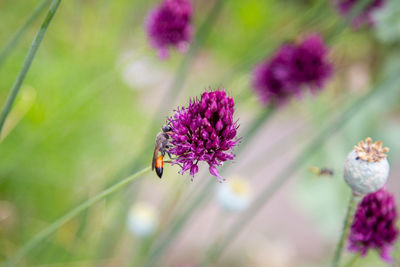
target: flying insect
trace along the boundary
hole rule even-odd
[[[310,172],[311,172],[318,176],[334,176],[334,170],[333,170],[329,168],[321,168],[313,166],[312,166],[308,168]]]

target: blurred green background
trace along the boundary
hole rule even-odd
[[[251,70],[256,63],[265,58],[281,43],[311,32],[319,32],[328,37],[342,21],[330,1],[231,0],[226,2],[208,37],[200,48],[189,68],[185,83],[180,93],[163,113],[156,114],[184,56],[174,51],[168,60],[161,61],[148,43],[144,27],[145,15],[158,1],[117,0],[70,0],[62,2],[37,54],[6,124],[0,143],[0,262],[9,257],[31,237],[84,200],[95,195],[105,187],[130,173],[136,162],[141,168],[150,165],[152,151],[148,150],[137,156],[158,132],[147,132],[153,119],[165,120],[177,105],[187,105],[189,97],[199,96],[205,88],[225,87],[235,99],[242,132],[262,109],[251,88]],[[389,97],[374,99],[338,133],[323,146],[315,156],[254,220],[220,262],[220,266],[323,266],[329,263],[342,221],[348,192],[341,176],[341,169],[345,157],[355,143],[368,136],[383,140],[384,145],[391,148],[389,158],[392,168],[388,190],[400,197],[399,163],[400,149],[399,99],[397,91]],[[363,28],[356,31],[348,28],[331,38],[331,57],[335,65],[335,76],[324,91],[314,96],[308,95],[281,108],[235,161],[231,172],[250,180],[255,195],[260,184],[265,184],[276,171],[283,169],[315,132],[366,92],[393,72],[400,72],[399,41],[382,41],[375,29]],[[215,179],[209,175],[190,181],[190,177],[177,174],[178,168],[167,166],[162,181],[151,172],[110,198],[95,205],[66,224],[25,258],[20,266],[128,266],[141,263],[154,239],[141,239],[130,235],[125,225],[129,205],[137,200],[151,202],[158,208],[161,233],[177,207],[207,179]],[[218,232],[213,221],[222,229],[241,214],[223,214],[212,197],[209,204],[203,207],[173,245],[160,266],[194,266]],[[32,40],[44,16],[44,11],[27,31],[0,68],[0,104],[4,103]],[[0,4],[0,48],[4,47],[40,1],[2,0]],[[213,0],[193,1],[195,28],[201,24],[214,4]],[[306,169],[309,165],[333,168],[337,172],[333,178],[317,178]],[[386,266],[371,252],[366,259],[359,260],[354,266]],[[397,244],[396,255],[399,264],[400,248]]]

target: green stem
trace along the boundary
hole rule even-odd
[[[37,18],[44,9],[48,4],[51,0],[42,0],[33,11],[23,25],[14,35],[8,43],[4,48],[0,54],[0,66],[2,65],[13,48],[15,48],[17,44],[23,35],[29,27]]]
[[[178,234],[183,228],[182,226],[190,219],[190,215],[207,200],[210,195],[206,193],[211,191],[215,183],[215,180],[209,178],[206,184],[187,206],[182,213],[180,213],[176,220],[172,222],[168,232],[163,236],[159,240],[155,245],[150,253],[146,266],[154,266],[162,255],[165,250],[172,242],[176,238]],[[248,143],[247,141],[251,139],[261,126],[265,124],[271,117],[275,110],[273,105],[270,105],[264,109],[257,118],[243,135],[246,137],[242,142],[238,148],[237,154],[245,148]],[[224,170],[225,165],[221,168],[221,172],[225,171]]]
[[[146,131],[145,137],[150,137],[144,142],[145,144],[136,155],[132,162],[128,164],[131,173],[136,170],[142,165],[144,160],[151,160],[143,155],[149,155],[154,147],[154,133],[158,130],[160,130],[162,123],[158,117],[161,114],[165,114],[165,110],[169,110],[169,109],[173,102],[177,97],[183,86],[191,65],[200,48],[207,38],[223,7],[223,3],[227,0],[216,0],[216,1],[206,18],[197,31],[193,42],[190,46],[189,50],[184,57],[177,70],[173,81],[162,98],[162,102],[159,104],[152,121],[149,125]],[[114,234],[110,234],[114,239],[105,238],[105,241],[100,242],[102,247],[99,254],[103,256],[109,254],[117,239]],[[118,229],[118,225],[119,221],[115,221],[113,229]],[[117,181],[121,176],[117,175],[113,182]],[[165,118],[165,115],[160,118]],[[122,212],[117,212],[122,215]]]
[[[351,196],[349,201],[346,215],[344,220],[343,227],[339,241],[337,245],[331,267],[337,267],[339,266],[342,253],[344,245],[347,239],[349,233],[350,227],[353,217],[355,211],[356,203],[356,199],[353,193],[351,193]]]
[[[48,12],[30,47],[24,61],[22,66],[12,87],[0,114],[0,136],[6,119],[12,107],[21,86],[27,74],[35,56],[38,49],[49,25],[54,16],[61,1],[62,0],[53,0],[51,4]]]
[[[31,239],[10,258],[7,261],[3,266],[14,266],[34,248],[46,238],[54,232],[60,227],[74,217],[94,204],[105,198],[115,192],[124,187],[140,176],[151,170],[148,166],[147,168],[143,169],[132,175],[127,177],[121,181],[114,185],[108,188],[95,196],[87,200],[51,224],[43,230],[37,234]]]
[[[330,123],[317,134],[311,141],[308,146],[304,148],[297,158],[286,168],[269,184],[265,186],[249,208],[243,215],[238,218],[228,231],[228,233],[225,238],[217,245],[215,247],[210,258],[210,262],[214,262],[221,256],[224,251],[235,239],[248,223],[261,209],[269,200],[289,179],[295,172],[298,169],[322,146],[324,142],[340,129],[364,106],[380,92],[387,88],[392,90],[399,89],[392,85],[399,83],[398,82],[398,73],[397,71],[385,81],[385,83],[381,86],[383,89],[372,90],[364,96],[359,99],[352,105],[348,108],[337,118],[335,122]],[[387,93],[391,90],[386,90],[385,93]]]
[[[352,8],[344,20],[336,27],[330,32],[326,38],[326,42],[331,42],[335,37],[339,36],[339,32],[340,33],[350,25],[355,18],[370,4],[371,4],[373,0],[363,0],[356,2],[356,4]]]
[[[237,154],[241,151],[247,146],[247,142],[252,139],[252,138],[257,131],[265,124],[265,122],[269,120],[274,113],[275,109],[275,105],[270,104],[261,111],[261,112],[258,116],[252,123],[248,130],[243,134],[243,138],[237,150]]]
[[[360,255],[361,254],[357,253],[345,264],[345,267],[351,267],[357,262],[360,257]]]

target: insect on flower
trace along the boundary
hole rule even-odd
[[[169,142],[170,134],[172,133],[172,129],[169,125],[164,125],[162,128],[162,132],[159,132],[156,137],[154,150],[153,154],[152,165],[152,170],[154,170],[155,169],[157,174],[159,178],[162,178],[163,170],[163,166],[165,153],[167,153],[168,154],[170,158],[172,158],[170,152],[168,151],[169,147],[168,142]],[[161,155],[158,154],[160,153]]]

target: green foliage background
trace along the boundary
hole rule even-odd
[[[8,133],[0,144],[0,208],[5,207],[10,217],[0,223],[0,261],[5,260],[35,234],[73,207],[100,191],[119,177],[130,173],[133,160],[151,138],[146,131],[154,117],[162,119],[171,114],[176,105],[186,105],[188,97],[199,95],[207,87],[224,86],[237,100],[238,117],[254,117],[262,108],[251,91],[250,72],[255,63],[265,58],[281,43],[307,33],[319,31],[327,36],[341,20],[329,1],[276,1],[270,0],[228,1],[190,69],[185,86],[173,105],[162,114],[154,114],[169,83],[184,55],[174,52],[168,60],[161,62],[148,44],[143,25],[148,12],[158,1],[116,0],[70,0],[62,2],[33,63],[9,118],[13,126],[5,125]],[[93,207],[64,226],[53,236],[36,248],[22,264],[31,265],[54,263],[75,266],[123,263],[127,265],[141,245],[139,240],[131,240],[128,248],[121,249],[125,241],[120,234],[124,231],[125,213],[116,215],[117,206],[130,204],[136,198],[161,191],[166,203],[177,187],[183,185],[184,190],[191,190],[203,181],[190,182],[188,177],[176,174],[176,168],[169,168],[165,180],[151,182],[142,189],[139,181],[133,183],[126,199],[124,192]],[[367,77],[367,87],[385,79],[387,73],[398,69],[398,44],[386,45],[377,40],[373,30],[363,28],[357,31],[346,29],[332,40],[332,56],[337,73],[326,90],[316,96],[307,96],[301,101],[294,100],[282,110],[283,118],[309,118],[308,132],[315,132],[328,121],[331,114],[336,114],[366,91],[350,91],[349,80],[352,67],[361,65]],[[343,159],[353,144],[367,136],[383,139],[384,144],[392,148],[390,158],[395,170],[399,168],[400,143],[398,137],[400,133],[398,96],[394,96],[391,101],[371,103],[342,131],[317,153],[312,162],[318,165],[330,164],[340,170]],[[324,182],[312,182],[304,170],[292,197],[295,202],[300,201],[302,211],[321,225],[322,231],[328,232],[341,223],[346,190],[339,173],[328,189]],[[169,77],[159,88],[133,88],[123,81],[123,72],[132,50],[137,57],[150,58],[155,69],[160,70]],[[34,22],[0,68],[0,103],[3,103],[18,72],[31,42],[45,13]],[[0,1],[0,48],[4,46],[26,19],[39,1]],[[333,207],[329,215],[330,223],[318,217],[325,208],[315,204],[315,199],[308,197],[313,192],[323,192],[320,197],[329,200]],[[199,26],[213,5],[213,1],[194,1],[195,14],[194,25]],[[324,264],[331,255],[327,253],[315,259],[301,258],[300,262],[307,262],[307,266]],[[358,266],[378,266],[380,260],[372,254]],[[116,249],[110,250],[110,255],[101,254],[103,242],[117,243]],[[151,150],[138,157],[146,163],[151,159]],[[294,143],[308,138],[293,134]],[[155,179],[155,174],[148,174],[142,180]],[[309,9],[318,5],[317,13]],[[259,145],[265,141],[252,141]],[[398,197],[400,191],[393,188]],[[246,167],[240,170],[246,174]]]

